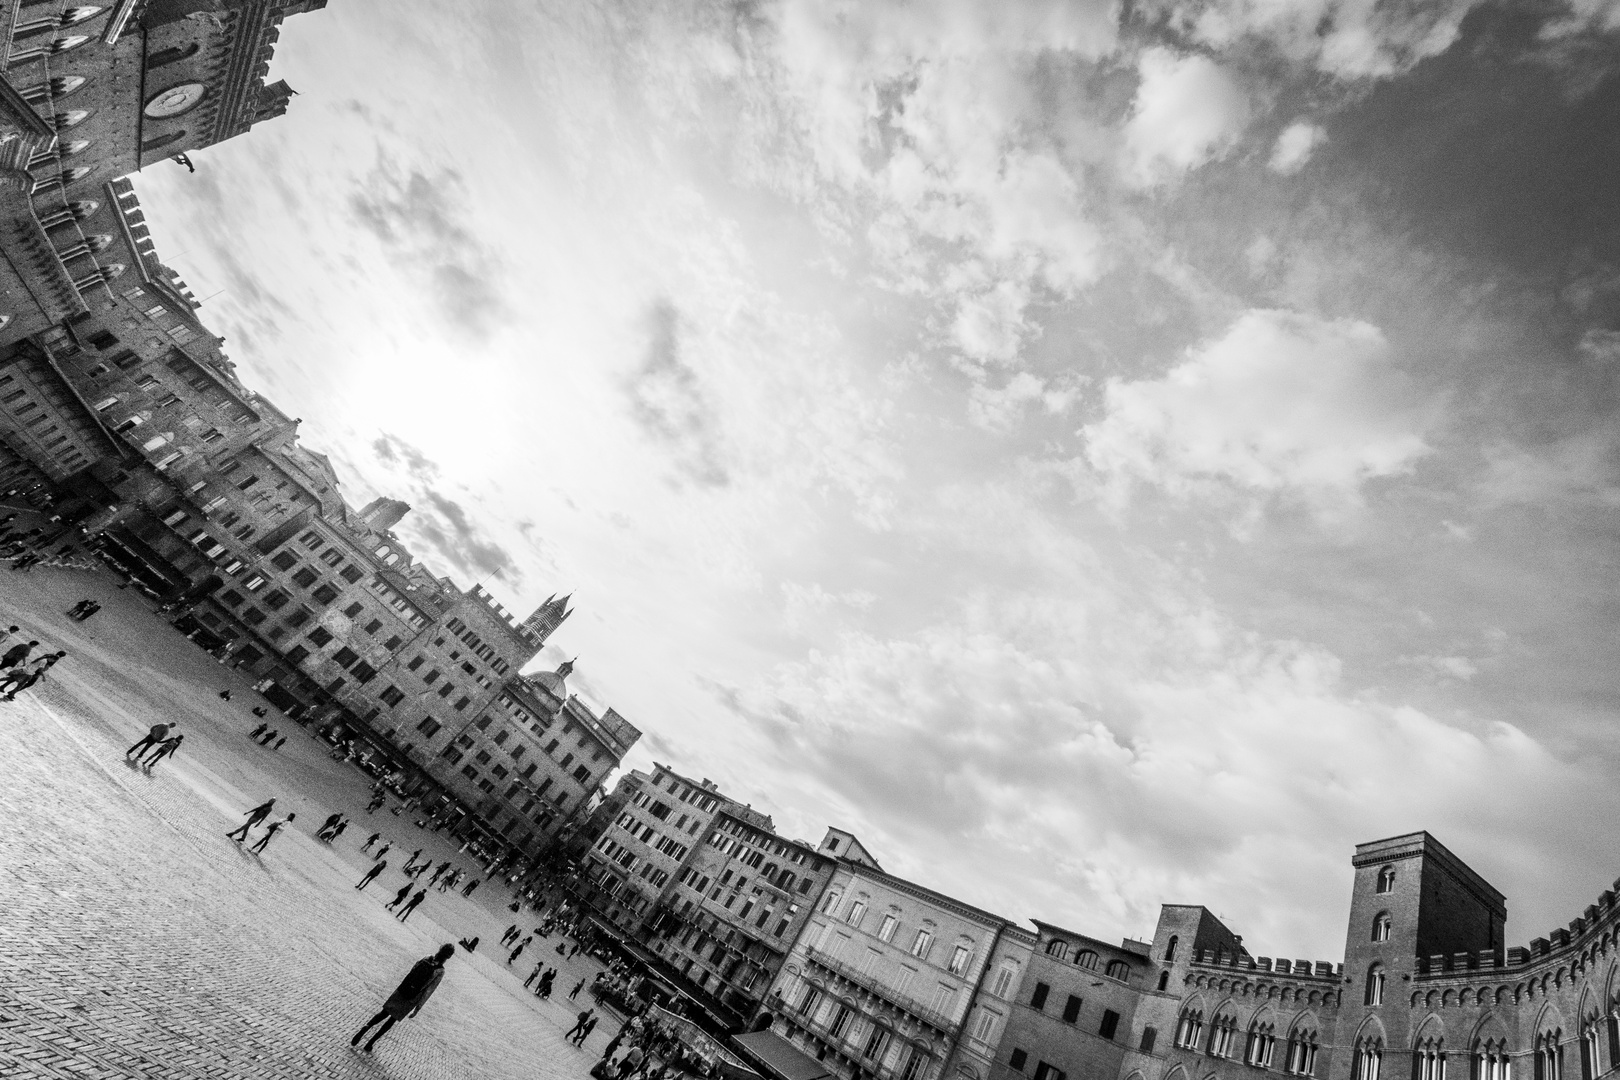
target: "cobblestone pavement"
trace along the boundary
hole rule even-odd
[[[327,757],[324,745],[281,718],[287,745],[277,754],[246,739],[258,695],[101,574],[69,571],[0,572],[0,618],[70,656],[0,714],[0,1077],[311,1078],[582,1078],[617,1024],[607,1015],[584,1052],[562,1040],[576,1010],[565,991],[598,966],[582,957],[561,965],[558,997],[544,1004],[521,990],[521,979],[541,956],[555,966],[563,958],[533,946],[509,969],[496,943],[509,920],[507,891],[486,882],[472,899],[437,892],[403,925],[382,909],[403,880],[399,871],[411,850],[479,870],[445,840],[385,811],[366,817],[366,776]],[[370,1056],[351,1049],[347,1039],[376,1009],[413,962],[443,942],[476,934],[483,943],[473,956],[459,948],[438,991],[419,1017],[397,1025]],[[298,818],[257,857],[224,837],[245,809],[272,795]],[[124,763],[123,750],[161,717],[187,733],[179,756],[148,774]],[[352,887],[371,860],[357,850],[372,828],[394,843],[389,869],[362,894]],[[355,820],[337,845],[320,845],[310,835],[334,809]],[[86,595],[102,599],[106,609],[83,625],[60,614]],[[228,685],[233,702],[216,697]]]

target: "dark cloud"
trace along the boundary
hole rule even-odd
[[[437,552],[444,560],[462,573],[477,578],[499,571],[507,585],[516,588],[522,583],[523,575],[507,550],[483,531],[460,503],[432,488],[424,487],[421,492],[423,501],[408,520],[412,534]]]
[[[439,473],[439,466],[419,449],[399,437],[384,432],[372,442],[373,451],[378,460],[391,466],[401,467],[414,479],[426,485],[436,479]]]
[[[405,174],[385,156],[367,177],[361,189],[349,196],[349,207],[358,224],[423,269],[422,288],[431,296],[446,319],[459,329],[479,339],[487,338],[509,319],[511,311],[500,289],[501,264],[498,255],[460,223],[459,205],[466,200],[460,175],[447,169],[431,177],[415,169]]]
[[[703,486],[725,486],[730,479],[720,459],[717,419],[695,372],[682,360],[679,314],[669,301],[659,301],[648,316],[650,339],[642,365],[626,386],[635,419],[646,433],[670,449],[678,472],[689,480]]]

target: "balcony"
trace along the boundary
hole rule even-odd
[[[766,1007],[788,1019],[789,1023],[809,1033],[819,1040],[828,1044],[832,1057],[849,1066],[841,1071],[839,1075],[849,1075],[857,1071],[868,1080],[919,1080],[930,1072],[931,1058],[911,1067],[908,1078],[904,1052],[898,1055],[893,1052],[896,1045],[910,1045],[893,1039],[880,1053],[881,1061],[875,1061],[864,1056],[861,1047],[843,1038],[834,1038],[824,1024],[818,1023],[797,1005],[776,997],[766,1003]]]
[[[877,997],[894,1007],[930,1025],[947,1037],[955,1031],[956,1023],[949,1016],[885,985],[876,976],[861,972],[851,965],[830,956],[820,950],[808,947],[805,951],[806,958],[812,963]]]

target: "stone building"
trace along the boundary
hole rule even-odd
[[[580,898],[625,937],[639,937],[691,856],[706,837],[717,813],[724,808],[768,829],[771,820],[720,794],[711,780],[693,781],[656,762],[652,773],[633,772],[621,778],[615,796],[622,810],[594,840],[581,865]]]
[[[106,203],[105,185],[140,169],[227,139],[284,112],[293,91],[284,83],[263,82],[283,18],[323,7],[326,0],[111,0],[101,4],[56,0],[11,0],[0,5],[0,279],[0,347],[38,333],[110,301],[131,264],[126,255],[108,253],[100,244],[106,236],[84,220]]]
[[[1030,955],[1032,937],[1005,919],[847,857],[840,859],[819,905],[790,951],[757,1025],[766,1029],[742,1037],[745,1046],[774,1071],[813,1075],[816,1064],[841,1080],[932,1080],[947,1075],[984,1077],[992,1064],[1005,1019],[1008,995],[1014,993]],[[972,1034],[966,1025],[970,1014],[979,1023]]]
[[[652,948],[716,1015],[737,1028],[748,1022],[760,1006],[840,862],[828,847],[844,847],[852,858],[865,852],[849,835],[831,829],[821,846],[779,837],[752,814],[726,808],[717,813],[705,840],[696,846],[645,930]]]

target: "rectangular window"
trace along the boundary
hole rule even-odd
[[[351,669],[351,674],[355,681],[361,684],[368,683],[376,674],[376,669],[363,661]]]
[[[1027,1061],[1027,1052],[1019,1048],[1014,1048],[1009,1057],[1008,1063],[1011,1068],[1015,1070],[1021,1071],[1024,1067]]]
[[[1034,1009],[1038,1011],[1042,1010],[1050,992],[1050,986],[1043,982],[1037,982],[1030,1000],[1030,1006]]]
[[[318,580],[318,575],[311,569],[304,567],[297,571],[293,576],[292,580],[301,588],[308,588]]]
[[[336,599],[339,594],[338,590],[329,583],[324,583],[311,594],[313,599],[322,604],[327,604]]]
[[[1105,1010],[1099,1028],[1099,1035],[1106,1039],[1114,1039],[1120,1017],[1119,1013],[1111,1009]]]
[[[359,615],[363,610],[363,605],[357,601],[344,608],[343,614],[347,617],[352,619]]]
[[[342,569],[339,574],[345,581],[352,584],[358,582],[364,574],[352,564],[348,564]]]
[[[309,655],[309,651],[301,645],[295,645],[283,654],[288,662],[296,665]]]
[[[364,631],[368,634],[375,634],[383,625],[381,620],[373,619],[364,627]]]
[[[404,694],[391,684],[379,695],[380,699],[384,701],[388,706],[393,707],[398,705],[401,700],[403,700]]]
[[[332,660],[345,669],[350,667],[360,659],[358,655],[351,647],[343,646],[332,655]]]
[[[430,738],[434,736],[441,727],[439,723],[431,717],[426,717],[416,726],[416,730]]]
[[[393,635],[384,642],[384,648],[391,651],[397,648],[402,642],[402,638],[397,635]]]
[[[967,946],[959,945],[954,948],[951,960],[947,969],[954,975],[961,975],[965,974],[971,962],[972,952]]]
[[[440,674],[436,669],[432,669],[423,678],[424,684],[431,685],[437,681]]]
[[[264,606],[273,610],[278,610],[290,602],[290,595],[282,590],[277,589],[266,594],[261,601]]]
[[[883,917],[878,932],[878,936],[881,941],[887,942],[891,941],[898,927],[898,919],[893,913],[886,913]]]
[[[219,595],[220,600],[227,605],[234,607],[243,603],[244,599],[241,595],[234,590],[227,590]]]
[[[265,613],[257,608],[250,605],[243,610],[241,617],[250,625],[257,625],[265,621],[267,617]]]
[[[931,932],[925,929],[920,929],[917,933],[910,950],[913,955],[921,959],[926,959],[931,947],[933,936]]]
[[[858,899],[852,902],[846,915],[846,922],[852,926],[859,927],[861,921],[864,916],[867,906],[864,901]]]
[[[1041,1060],[1034,1072],[1034,1080],[1065,1080],[1066,1074],[1061,1070]]]
[[[415,671],[422,666],[424,660],[423,656],[419,655],[414,658],[406,665],[408,670]]]
[[[300,608],[285,617],[285,622],[288,627],[292,628],[296,628],[300,627],[308,622],[313,615],[308,609]]]
[[[283,551],[277,555],[272,560],[272,564],[279,569],[284,571],[290,569],[296,562],[296,557],[290,552]]]
[[[1144,1053],[1152,1053],[1156,1040],[1156,1028],[1152,1026],[1148,1026],[1143,1029],[1140,1042],[1140,1050]]]
[[[1075,1023],[1082,1007],[1082,999],[1070,993],[1067,998],[1062,1014],[1062,1020],[1067,1023]]]

